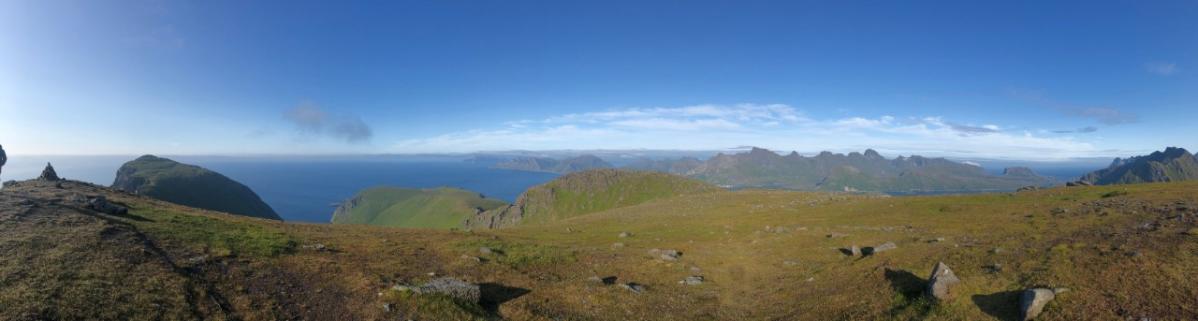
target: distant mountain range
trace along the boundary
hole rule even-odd
[[[596,156],[590,155],[583,155],[562,159],[549,158],[545,157],[516,157],[512,159],[496,163],[493,167],[503,169],[542,172],[548,172],[561,174],[565,174],[583,171],[591,169],[610,168],[614,166]]]
[[[656,159],[642,158],[628,163],[622,168],[670,173],[699,179],[711,183],[734,188],[778,188],[799,190],[862,191],[896,193],[920,193],[1006,191],[1029,185],[1042,186],[1054,184],[1056,180],[1038,175],[1027,167],[1013,167],[1005,169],[1003,175],[990,175],[978,166],[944,159],[915,156],[887,159],[872,149],[861,153],[838,154],[824,152],[812,157],[805,157],[793,152],[785,156],[760,148],[753,148],[747,152],[735,154],[719,154],[705,161],[690,157],[671,159]],[[512,169],[561,172],[562,168],[573,172],[582,169],[612,167],[594,156],[585,155],[559,161],[549,158],[522,158],[500,163],[496,167]],[[562,164],[572,164],[571,168]]]
[[[1148,155],[1133,157],[1125,159],[1117,158],[1112,162],[1108,168],[1096,171],[1084,176],[1079,180],[1098,185],[1180,181],[1198,179],[1198,157],[1182,148],[1169,147],[1162,151],[1158,151]]]

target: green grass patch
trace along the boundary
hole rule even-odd
[[[139,230],[156,238],[173,241],[207,253],[218,255],[273,256],[293,252],[297,242],[289,236],[277,230],[256,224],[179,213],[167,209],[134,209],[132,214],[145,219],[131,221]]]
[[[539,265],[574,262],[576,258],[574,251],[554,246],[538,244],[509,242],[497,240],[469,240],[457,243],[454,247],[472,255],[479,253],[479,248],[486,247],[492,249],[493,254],[483,255],[483,258],[516,268]]]

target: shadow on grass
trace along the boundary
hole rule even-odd
[[[972,296],[972,301],[978,306],[981,311],[1002,321],[1019,321],[1020,317],[1018,309],[1021,291],[1004,291],[986,295],[976,295]]]
[[[908,271],[890,269],[886,269],[884,276],[890,283],[897,295],[890,311],[891,319],[896,320],[922,320],[928,316],[936,306],[923,295],[927,281],[919,277]]]
[[[927,281],[919,277],[908,271],[901,270],[885,269],[885,278],[890,282],[892,287],[906,299],[911,300],[921,297],[926,286]]]
[[[512,287],[494,283],[483,283],[479,285],[481,294],[480,304],[489,314],[498,315],[498,307],[502,304],[532,292],[527,289]]]

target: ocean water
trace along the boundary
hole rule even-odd
[[[336,205],[365,188],[382,185],[417,188],[456,187],[475,191],[487,196],[511,202],[527,188],[549,181],[558,175],[552,174],[493,169],[448,158],[408,158],[375,156],[355,158],[296,158],[278,157],[266,158],[166,156],[175,160],[208,168],[221,173],[248,186],[287,221],[328,222]],[[6,180],[35,178],[40,173],[46,162],[52,162],[59,176],[109,186],[115,178],[115,172],[122,164],[136,156],[10,156],[9,162],[0,174],[0,179]]]

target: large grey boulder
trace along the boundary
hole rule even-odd
[[[1056,294],[1055,290],[1044,288],[1027,289],[1022,294],[1020,302],[1021,320],[1027,321],[1036,318],[1043,310],[1046,304],[1054,299]]]
[[[935,266],[929,279],[926,294],[935,300],[942,301],[952,299],[955,295],[953,288],[961,281],[949,267],[944,262],[938,262]]]
[[[422,294],[440,294],[449,296],[461,300],[474,303],[478,303],[481,298],[481,291],[480,286],[453,278],[439,278],[430,281],[421,286],[416,288],[416,292]]]

